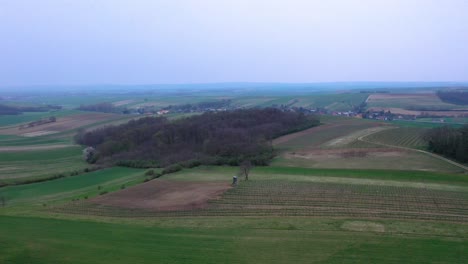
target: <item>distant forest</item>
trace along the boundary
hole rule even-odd
[[[434,128],[430,130],[425,134],[425,138],[429,145],[429,149],[434,152],[454,159],[460,162],[464,163],[468,163],[468,124],[460,128],[455,128],[447,126],[443,127]]]
[[[86,111],[100,112],[109,113],[116,112],[117,110],[117,108],[111,103],[107,102],[103,102],[101,103],[85,105],[80,105],[77,109],[77,110]]]
[[[280,110],[271,108],[217,112],[208,112],[201,115],[193,116],[171,121],[163,117],[147,117],[134,120],[122,125],[107,127],[88,132],[79,132],[75,138],[77,143],[95,148],[96,152],[91,161],[99,163],[110,162],[114,164],[136,167],[165,167],[176,164],[186,168],[202,164],[238,165],[247,159],[255,165],[267,165],[274,155],[274,151],[271,143],[273,138],[286,134],[302,130],[319,124],[319,119],[315,116],[292,112],[284,112]]]
[[[448,91],[439,91],[437,92],[437,96],[443,101],[447,103],[455,104],[460,105],[468,105],[468,90],[452,90]]]
[[[16,106],[4,105],[0,104],[0,115],[18,115],[23,113],[24,112],[46,112],[52,110],[57,110],[63,108],[60,106],[49,105],[41,106]]]

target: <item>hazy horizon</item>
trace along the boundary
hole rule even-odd
[[[20,1],[0,0],[0,58],[0,87],[13,86],[54,85],[171,85],[233,83],[305,83],[434,82],[464,83],[468,81],[468,1],[458,0],[441,1],[431,0],[386,0],[276,1],[207,1],[109,1],[60,1],[56,0],[32,1]]]

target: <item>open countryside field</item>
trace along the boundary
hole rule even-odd
[[[155,259],[167,263],[251,263],[254,258],[256,263],[362,263],[370,261],[374,263],[425,263],[464,263],[468,253],[468,177],[451,164],[420,153],[379,145],[386,142],[411,148],[424,148],[419,134],[425,128],[397,127],[384,122],[327,116],[323,118],[321,126],[278,138],[273,143],[279,153],[270,166],[253,168],[248,182],[241,178],[238,187],[231,187],[232,176],[239,173],[239,167],[219,166],[202,166],[165,175],[149,182],[145,170],[117,167],[69,176],[69,169],[83,171],[88,166],[81,158],[81,146],[67,146],[78,127],[73,127],[59,133],[34,137],[15,135],[0,135],[0,173],[5,181],[19,181],[63,173],[66,177],[49,181],[0,188],[0,244],[0,262],[13,263],[154,263]],[[78,126],[88,130],[111,123],[117,124],[135,117],[123,116],[116,119],[96,121]]]
[[[34,262],[87,263],[91,261],[101,263],[124,263],[138,259],[138,263],[154,263],[154,259],[176,263],[186,263],[188,257],[191,263],[249,263],[254,256],[256,263],[318,262],[323,263],[362,263],[370,260],[379,263],[393,263],[401,261],[408,263],[434,262],[439,263],[463,263],[467,257],[468,177],[459,175],[422,172],[359,170],[338,170],[268,167],[255,168],[248,182],[241,181],[238,187],[230,188],[221,195],[214,193],[208,196],[208,207],[191,207],[191,199],[170,208],[164,207],[173,200],[168,198],[190,194],[195,186],[228,184],[237,168],[212,166],[189,169],[110,194],[99,195],[98,186],[103,186],[103,190],[119,190],[120,180],[128,175],[130,179],[141,177],[143,171],[118,168],[86,175],[26,186],[8,187],[7,194],[12,203],[0,211],[9,215],[0,216],[1,242],[8,246],[0,248],[0,260],[7,263]],[[128,208],[122,203],[110,205],[105,202],[119,197],[144,204],[152,203],[152,208]],[[141,188],[158,188],[159,183],[161,188],[171,183],[171,191],[142,197]],[[118,258],[106,257],[118,254]],[[28,217],[17,217],[26,213]],[[90,199],[83,199],[86,194]]]
[[[417,183],[408,178],[406,182],[377,179],[350,178],[321,176],[313,170],[304,175],[276,173],[254,172],[250,181],[241,183],[238,187],[228,189],[229,175],[228,171],[211,170],[211,176],[206,176],[210,170],[201,170],[195,169],[195,173],[206,175],[196,178],[191,170],[173,175],[167,175],[166,179],[175,180],[172,184],[166,180],[156,180],[112,194],[108,194],[98,198],[52,209],[56,212],[89,215],[95,215],[119,217],[195,216],[303,216],[408,219],[438,220],[460,222],[468,221],[468,187],[465,183],[461,185],[443,183]],[[150,195],[142,197],[142,192],[148,193],[148,188],[157,189],[158,185],[170,187],[171,192],[159,192],[158,196]],[[206,183],[204,196],[200,197],[200,191],[193,191],[196,185],[190,178]],[[203,199],[210,199],[209,205],[203,206]],[[176,199],[183,196],[192,198],[184,201]],[[220,190],[226,191],[220,198]]]
[[[103,223],[55,219],[12,217],[0,217],[0,241],[4,246],[0,248],[0,261],[7,263],[153,263],[187,263],[252,263],[252,258],[257,263],[362,263],[366,262],[379,263],[394,263],[399,260],[408,263],[465,263],[467,244],[465,235],[467,231],[467,225],[393,221],[365,221],[338,219],[300,218],[196,218],[192,219],[180,218],[165,219],[154,222],[139,223]]]
[[[342,93],[324,94],[316,93],[318,94],[300,96],[294,97],[283,97],[262,103],[260,106],[287,105],[297,107],[318,108],[322,108],[327,109],[331,111],[347,111],[351,110],[355,107],[367,100],[368,94],[366,93]]]
[[[366,140],[368,141],[390,145],[421,149],[425,149],[427,147],[427,143],[424,141],[423,136],[427,129],[423,128],[411,127],[399,127],[375,133],[365,137]]]
[[[78,175],[76,176],[71,176],[50,181],[21,185],[4,187],[0,188],[0,196],[5,198],[6,209],[19,205],[30,207],[38,206],[42,207],[46,203],[59,203],[68,202],[74,199],[82,199],[99,195],[101,193],[115,191],[127,186],[131,186],[137,183],[141,183],[144,179],[143,170],[139,169],[124,168],[116,167]]]
[[[25,127],[17,126],[0,129],[0,134],[5,135],[13,135],[31,137],[63,132],[68,130],[72,130],[84,126],[99,122],[122,118],[120,115],[101,113],[84,113],[82,114],[77,114],[69,116],[58,118],[56,122],[47,123],[47,124],[38,125],[31,127]]]
[[[379,144],[383,142],[394,146],[406,146],[412,148],[424,148],[425,144],[421,137],[424,132],[424,128],[399,128],[390,126],[389,124],[357,119],[331,119],[324,120],[325,124],[308,130],[284,136],[277,139],[272,143],[279,149],[278,156],[272,161],[272,165],[277,166],[305,167],[314,168],[337,168],[360,169],[388,169],[435,171],[460,172],[460,168],[449,163],[426,154]]]
[[[446,116],[456,118],[462,118],[468,116],[468,105],[465,106],[452,104],[444,102],[434,93],[402,93],[400,94],[385,93],[381,94],[371,94],[366,101],[368,110],[373,111],[389,111],[394,114],[409,115],[421,116],[421,115],[442,117]]]
[[[443,102],[435,93],[403,93],[399,94],[387,93],[381,94],[372,94],[368,97],[367,101],[368,107],[388,107],[401,108],[409,110],[414,109],[415,111],[417,107],[423,107],[427,109],[424,110],[431,110],[427,108],[432,108],[435,110],[444,109],[450,110],[455,109],[467,109],[457,105],[451,104]]]
[[[13,184],[61,176],[79,172],[81,173],[85,168],[90,167],[83,160],[80,146],[63,146],[59,148],[36,149],[28,145],[27,149],[18,149],[18,147],[9,147],[15,149],[8,151],[0,147],[0,185]]]
[[[44,118],[48,118],[52,116],[54,116],[58,118],[82,113],[80,111],[72,110],[59,110],[61,111],[41,112],[28,112],[18,115],[4,115],[0,116],[0,127],[3,128],[7,126],[12,126],[18,124],[25,123],[38,120]]]

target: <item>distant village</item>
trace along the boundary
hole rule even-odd
[[[147,105],[134,108],[119,108],[114,106],[110,103],[102,103],[91,105],[83,105],[78,108],[80,110],[89,111],[110,112],[128,114],[151,115],[184,114],[192,113],[215,112],[220,112],[248,108],[232,104],[230,98],[213,102],[204,102],[189,104],[171,105],[161,108],[155,106]],[[445,123],[445,117],[439,116],[432,116],[424,112],[420,115],[410,114],[393,113],[389,111],[368,109],[365,102],[346,111],[340,111],[332,110],[320,107],[313,107],[293,106],[297,102],[295,98],[286,104],[274,104],[270,106],[285,112],[293,112],[302,113],[306,115],[312,114],[350,117],[366,119],[371,119],[385,121],[399,120],[414,121],[418,118],[432,118],[426,122],[432,122]]]

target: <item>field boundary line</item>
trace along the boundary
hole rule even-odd
[[[79,146],[80,145],[68,144],[56,144],[54,145],[36,145],[16,146],[0,146],[0,152],[13,152],[26,151],[45,150],[57,149],[71,147]]]
[[[466,172],[468,172],[468,167],[449,159],[433,153],[427,151],[416,149],[400,146],[393,145],[377,142],[372,141],[364,139],[364,138],[376,133],[380,132],[382,131],[375,131],[359,137],[358,136],[358,140],[361,141],[365,142],[379,145],[389,147],[401,149],[418,152],[421,153],[431,156],[438,159],[449,163],[457,167],[461,168]],[[395,129],[399,127],[394,127],[392,128],[387,128],[390,129]]]

